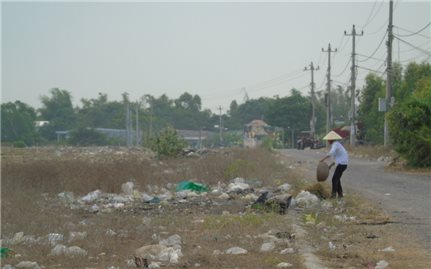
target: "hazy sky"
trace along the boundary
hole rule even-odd
[[[310,90],[310,72],[303,69],[312,62],[321,69],[315,72],[316,90],[324,90],[327,65],[327,53],[322,53],[321,48],[327,49],[329,43],[338,50],[331,59],[334,84],[349,83],[350,69],[349,59],[352,47],[352,37],[343,35],[345,30],[350,34],[354,23],[359,34],[362,29],[364,36],[358,36],[356,45],[358,65],[383,72],[385,68],[386,47],[383,38],[387,29],[389,1],[377,1],[361,2],[216,2],[212,3],[182,2],[50,2],[2,2],[2,102],[20,100],[37,108],[41,107],[40,96],[49,94],[50,89],[56,87],[70,91],[75,105],[81,106],[80,98],[97,98],[99,92],[107,93],[109,100],[120,100],[122,92],[129,92],[131,100],[137,100],[146,93],[157,97],[165,93],[171,98],[178,98],[184,91],[201,96],[203,107],[215,111],[220,104],[225,112],[233,99],[242,104],[246,92],[251,99],[262,96],[288,96],[291,88],[297,88],[306,96]],[[393,58],[405,64],[410,60],[430,61],[431,46],[430,37],[431,25],[419,34],[408,36],[431,22],[431,1],[418,2],[394,0],[394,33],[407,42],[424,50],[427,54],[395,39],[393,45]],[[359,67],[357,84],[360,88],[368,71]]]

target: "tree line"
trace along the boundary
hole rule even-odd
[[[195,95],[185,92],[176,99],[171,99],[165,93],[160,96],[144,95],[137,101],[129,100],[128,93],[123,93],[121,101],[109,101],[107,93],[99,93],[97,97],[92,99],[81,99],[81,105],[74,107],[72,103],[72,94],[67,90],[56,88],[50,90],[49,94],[41,97],[42,108],[36,109],[20,101],[2,103],[1,108],[2,118],[1,125],[2,131],[1,135],[2,143],[19,144],[28,146],[55,143],[57,138],[55,131],[72,131],[100,128],[126,129],[126,105],[132,107],[136,113],[132,113],[134,121],[137,113],[145,141],[167,127],[179,129],[218,131],[214,126],[218,125],[220,115],[202,107],[202,101],[199,95]],[[431,150],[431,125],[430,121],[431,91],[431,68],[429,63],[411,63],[404,68],[399,64],[393,64],[393,94],[395,100],[389,120],[392,131],[392,139],[396,144],[401,135],[410,132],[415,133],[413,140],[426,143],[419,148]],[[231,102],[229,109],[221,116],[223,127],[233,131],[241,131],[245,124],[255,119],[262,119],[270,125],[297,132],[308,130],[311,116],[311,97],[302,95],[297,89],[291,89],[289,95],[284,97],[277,96],[243,100],[240,104],[235,100]],[[385,80],[373,72],[366,76],[364,87],[356,92],[358,107],[358,122],[362,125],[361,138],[371,143],[379,144],[383,143],[383,127],[384,113],[378,111],[378,99],[385,96]],[[338,85],[331,92],[332,117],[343,124],[348,124],[348,113],[350,109],[350,91],[348,86]],[[324,92],[317,92],[316,117],[316,132],[324,135],[326,123],[325,96]],[[49,124],[35,128],[34,121],[48,121]]]

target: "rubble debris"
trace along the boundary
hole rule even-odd
[[[315,195],[310,193],[310,192],[302,190],[296,197],[295,199],[296,203],[299,207],[303,207],[308,208],[317,205],[319,202],[319,198]]]
[[[373,268],[376,269],[384,269],[388,267],[389,265],[389,263],[388,262],[384,260],[379,260],[381,261],[377,262],[375,267]]]
[[[291,264],[286,262],[282,262],[278,264],[277,263],[276,268],[288,268],[294,266]]]
[[[383,252],[395,252],[395,250],[392,246],[388,246],[390,247],[387,247],[383,249],[379,249],[378,251]]]
[[[248,253],[248,251],[242,248],[238,247],[233,247],[228,249],[224,252],[227,254],[237,255],[246,254]]]
[[[16,266],[15,264],[15,268],[20,269],[41,269],[41,268],[37,263],[37,262],[26,261],[23,261],[19,262]]]
[[[260,252],[269,252],[273,250],[274,250],[275,246],[276,245],[272,242],[266,242],[268,243],[263,243],[260,249]]]

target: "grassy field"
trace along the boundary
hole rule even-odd
[[[292,268],[304,268],[304,259],[298,241],[294,235],[293,225],[301,225],[307,231],[306,242],[329,268],[374,268],[374,264],[383,259],[389,262],[392,268],[428,268],[430,256],[418,247],[404,234],[391,225],[388,217],[357,197],[347,197],[343,202],[321,200],[316,207],[308,208],[290,208],[285,215],[249,208],[256,197],[265,190],[275,190],[280,184],[288,183],[292,185],[291,194],[295,195],[304,189],[317,193],[323,193],[328,186],[311,184],[296,168],[301,165],[279,154],[262,149],[231,149],[211,151],[201,156],[189,158],[156,159],[152,153],[144,150],[129,150],[117,148],[36,148],[24,149],[2,148],[1,169],[1,232],[2,246],[11,248],[14,252],[2,260],[2,265],[7,264],[15,265],[23,261],[32,261],[45,268],[135,268],[135,250],[143,246],[156,244],[172,235],[180,235],[182,257],[176,263],[162,262],[162,268],[274,268],[282,262],[290,263]],[[176,196],[175,188],[177,183],[184,180],[203,183],[210,187],[210,192],[182,199]],[[224,189],[237,177],[245,178],[253,186],[245,193],[230,193],[228,198],[223,199],[213,190]],[[51,255],[57,243],[69,247],[76,246],[86,252],[81,255]],[[169,192],[173,197],[152,202],[143,202],[141,193],[161,197]],[[102,195],[98,200],[84,203],[81,198],[98,189]],[[240,247],[247,250],[248,254],[236,255],[225,254],[226,250],[233,247]],[[121,186],[127,182],[134,183],[134,194],[127,196]],[[261,251],[262,243],[275,242],[274,248],[265,252]],[[395,252],[384,252],[378,251],[391,246]],[[337,247],[331,250],[327,245],[330,241]]]

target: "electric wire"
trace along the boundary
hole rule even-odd
[[[372,54],[367,58],[364,60],[357,60],[360,62],[364,62],[368,60],[373,57],[378,50],[381,46],[387,34],[387,33],[386,31],[382,38],[379,44]]]
[[[333,76],[334,77],[339,77],[344,74],[344,73],[347,69],[347,68],[349,65],[351,61],[351,58],[349,58],[349,60],[341,73],[338,74]]]
[[[372,57],[365,55],[357,53],[355,54],[362,57],[369,57],[367,58],[372,59],[378,61],[385,61],[384,59],[376,58],[377,57]],[[358,62],[365,62],[365,60],[358,60]]]
[[[377,3],[377,0],[375,0],[370,13],[369,14],[369,15],[365,23],[361,28],[365,28],[368,24],[372,22],[372,21],[375,17],[374,15],[372,19],[370,19],[373,14],[374,11]],[[381,8],[383,1],[382,1],[379,7]],[[380,9],[379,9],[376,14],[378,13]]]
[[[415,32],[413,32],[409,30],[402,28],[398,26],[393,26],[399,29],[403,30],[407,32],[410,32],[410,34],[402,35],[398,34],[398,36],[403,37],[410,37],[416,35],[422,36],[426,38],[430,39],[431,37],[426,36],[419,34],[431,25],[431,22],[429,23],[419,30]]]
[[[377,70],[374,70],[369,68],[357,65],[356,66],[356,67],[362,69],[373,72],[380,73],[385,73]]]
[[[419,51],[420,51],[424,54],[428,56],[431,56],[431,52],[427,51],[412,44],[411,43],[404,40],[395,35],[394,34],[394,38],[395,38],[404,43],[414,48]]]
[[[426,42],[419,45],[416,47],[419,47],[423,49],[428,50],[430,49],[429,46],[426,48],[422,48],[422,46],[427,45],[431,44],[429,43],[431,42],[427,41]],[[410,49],[400,50],[401,53],[409,52],[415,50],[415,48],[411,48],[412,47],[408,48]],[[399,43],[399,40],[398,41]]]

